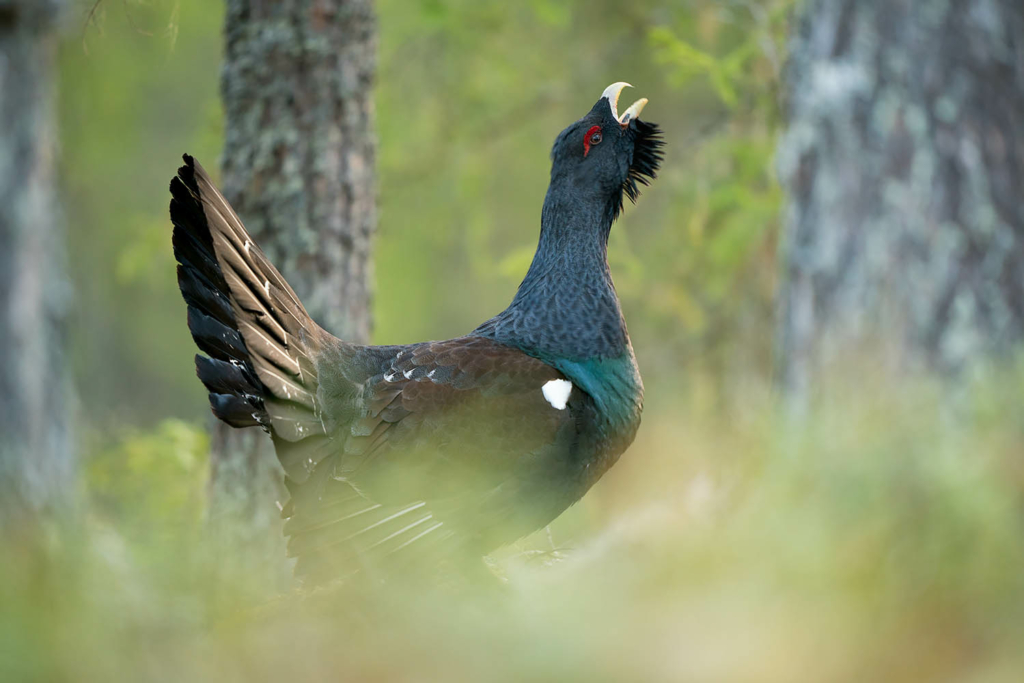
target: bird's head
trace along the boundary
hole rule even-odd
[[[623,193],[635,202],[640,193],[639,185],[647,185],[655,177],[663,157],[660,148],[664,145],[658,125],[640,120],[639,115],[648,101],[645,97],[636,101],[620,114],[618,110],[619,93],[630,84],[618,82],[607,87],[589,113],[565,129],[557,138],[552,149],[551,182],[583,200],[607,202],[616,216],[621,211]]]

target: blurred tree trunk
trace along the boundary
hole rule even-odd
[[[56,201],[54,94],[53,83],[57,42],[56,25],[61,4],[55,0],[0,0],[0,347],[4,352],[0,365],[0,532],[16,532],[23,524],[65,506],[74,492],[75,461],[70,433],[69,398],[70,379],[64,353],[65,325],[70,289],[65,277],[63,236]]]
[[[779,148],[779,171],[789,193],[778,352],[779,380],[791,399],[805,405],[830,367],[867,359],[884,373],[932,371],[955,377],[971,369],[976,359],[997,356],[1011,350],[1024,337],[1024,4],[1019,0],[807,0],[793,34],[787,78],[788,128]]]
[[[228,0],[225,24],[226,52],[221,85],[226,115],[226,142],[222,161],[224,193],[256,240],[298,293],[311,315],[327,330],[350,341],[368,342],[370,332],[371,240],[376,225],[372,88],[376,56],[376,24],[372,0],[291,0],[280,2]],[[212,513],[236,537],[231,549],[278,566],[284,558],[276,502],[286,497],[270,439],[258,430],[235,430],[218,424],[214,440],[212,471]]]

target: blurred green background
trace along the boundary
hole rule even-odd
[[[792,0],[636,2],[426,0],[378,2],[380,50],[376,96],[380,220],[375,249],[375,343],[400,343],[461,335],[507,305],[533,254],[554,136],[590,108],[607,83],[625,79],[637,87],[623,98],[649,97],[644,115],[665,129],[666,161],[660,177],[613,228],[609,257],[647,389],[644,423],[636,443],[594,491],[553,525],[553,540],[567,559],[552,564],[546,537],[531,538],[496,558],[511,581],[503,596],[425,595],[367,589],[276,601],[237,576],[225,586],[201,570],[208,416],[206,396],[193,374],[193,347],[175,280],[165,188],[185,150],[216,170],[223,138],[218,83],[223,6],[211,0],[106,1],[90,21],[84,0],[69,17],[59,63],[62,179],[77,306],[72,323],[87,506],[82,548],[61,547],[68,561],[31,580],[0,582],[0,602],[15,619],[0,617],[0,675],[6,659],[15,680],[398,680],[821,681],[908,680],[1017,681],[1024,666],[1024,526],[1021,519],[1021,416],[1012,399],[1013,377],[979,390],[960,427],[948,426],[935,386],[895,392],[851,382],[850,395],[818,408],[812,429],[795,429],[775,410],[770,389],[781,193],[772,168],[780,121],[779,83]]]

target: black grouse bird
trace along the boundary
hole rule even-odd
[[[542,208],[540,242],[529,270],[509,307],[464,337],[400,346],[362,346],[332,337],[312,320],[290,286],[265,256],[201,166],[188,155],[171,184],[171,214],[179,287],[188,306],[188,325],[202,354],[196,356],[197,374],[206,387],[214,415],[234,427],[262,426],[272,437],[291,497],[283,510],[290,554],[298,557],[297,572],[336,575],[369,563],[384,567],[430,551],[440,558],[485,554],[546,525],[585,494],[631,443],[640,423],[643,387],[606,258],[608,235],[627,195],[634,202],[662,161],[660,128],[637,117],[648,100],[640,99],[620,115],[616,105],[625,82],[610,85],[586,116],[566,128],[553,143],[550,185]]]

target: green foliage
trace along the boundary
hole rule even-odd
[[[68,16],[66,41],[61,45],[59,90],[63,185],[71,270],[75,285],[76,314],[72,339],[77,384],[84,392],[87,423],[116,426],[128,421],[150,423],[169,415],[199,416],[206,410],[189,368],[191,353],[182,305],[176,287],[167,216],[167,185],[185,150],[215,165],[221,145],[221,119],[216,80],[222,8],[216,3],[172,0],[127,3],[105,0],[88,21],[95,0],[73,0]],[[170,26],[176,26],[187,39],[176,43]]]
[[[737,67],[743,65],[739,61],[726,59],[721,60],[692,46],[687,42],[678,38],[667,27],[656,27],[651,30],[650,35],[651,44],[655,47],[657,62],[671,67],[670,80],[677,88],[684,85],[695,75],[706,75],[720,99],[731,108],[736,106],[738,97],[734,82],[739,75]]]
[[[205,508],[205,485],[208,475],[208,438],[206,429],[171,418],[161,423],[152,431],[129,430],[111,447],[99,449],[88,461],[85,476],[93,511],[102,518],[117,524],[137,542],[151,542],[153,530],[177,529],[179,533],[193,533],[201,522]]]
[[[191,427],[169,422],[152,434],[135,433],[92,463],[89,474],[102,515],[122,520],[114,528],[90,523],[77,543],[55,549],[24,573],[25,559],[7,550],[0,572],[0,646],[16,656],[0,657],[0,678],[7,680],[187,680],[191,681],[364,680],[525,681],[717,680],[772,681],[890,680],[1017,681],[1024,665],[1018,643],[1024,636],[1024,539],[1021,408],[1010,400],[1024,376],[1021,371],[981,386],[953,421],[940,387],[875,384],[821,402],[807,421],[795,422],[776,412],[765,392],[752,391],[725,414],[655,406],[638,442],[614,474],[551,528],[560,561],[542,533],[496,555],[495,565],[510,580],[505,590],[459,583],[431,588],[363,581],[279,596],[236,575],[225,580],[208,560],[220,552],[205,534],[178,534],[182,514],[192,514],[187,492],[200,489],[203,440]],[[138,534],[128,508],[141,511],[147,534]]]

